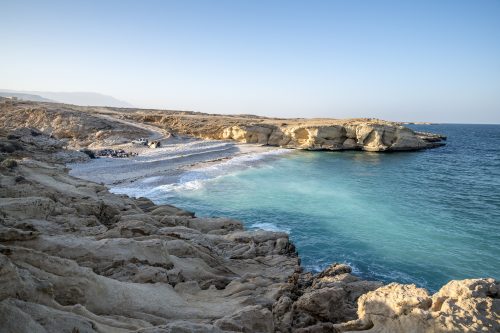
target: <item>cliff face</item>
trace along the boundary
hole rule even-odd
[[[271,125],[235,126],[224,128],[221,137],[247,143],[255,143],[290,148],[312,150],[354,150],[377,151],[393,151],[416,150],[440,146],[442,137],[428,134],[415,132],[408,128],[396,124],[369,121],[365,122],[354,122],[350,124],[329,125],[275,126]]]
[[[252,116],[209,115],[201,113],[172,111],[86,107],[49,103],[23,102],[5,102],[0,102],[0,119],[6,128],[34,127],[57,138],[68,140],[70,145],[75,147],[90,146],[106,146],[127,143],[136,138],[153,136],[155,140],[165,137],[170,133],[193,136],[206,139],[228,140],[297,149],[316,150],[341,150],[394,151],[417,150],[441,146],[446,138],[436,134],[416,132],[395,122],[364,118],[356,119],[281,119]]]
[[[154,124],[175,133],[190,135],[206,139],[227,139],[245,143],[252,143],[296,149],[315,150],[361,150],[378,152],[379,151],[400,151],[417,150],[442,146],[446,137],[437,134],[416,132],[398,123],[374,119],[347,119],[343,120],[331,119],[284,119],[260,118],[215,115],[167,114],[156,111],[146,114],[142,112],[138,112],[125,116],[129,119],[139,122]]]

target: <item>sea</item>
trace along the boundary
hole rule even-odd
[[[457,279],[487,277],[500,278],[500,125],[441,124],[437,125],[410,125],[413,129],[446,135],[448,139],[444,147],[414,152],[375,153],[356,151],[331,152],[276,149],[265,153],[246,155],[222,162],[187,171],[179,177],[175,183],[157,184],[152,188],[143,187],[147,180],[137,187],[115,188],[115,192],[133,195],[146,195],[158,203],[168,203],[194,212],[201,217],[215,216],[235,218],[243,222],[246,227],[287,232],[296,246],[305,270],[318,272],[334,262],[347,263],[353,268],[353,273],[365,279],[387,282],[413,283],[434,292],[450,280]]]

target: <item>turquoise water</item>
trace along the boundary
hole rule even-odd
[[[194,211],[200,216],[229,216],[243,221],[247,227],[288,231],[298,250],[305,269],[318,271],[333,262],[345,262],[352,265],[356,274],[368,279],[414,283],[434,291],[449,280],[476,277],[500,277],[500,125],[431,125],[416,128],[448,135],[446,147],[418,152],[390,153],[344,152],[309,152],[299,151],[253,158],[220,166],[214,166],[185,174],[176,186],[161,186],[149,193],[152,198]]]

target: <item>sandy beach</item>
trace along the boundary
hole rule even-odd
[[[205,140],[190,138],[181,138],[177,137],[167,141],[159,148],[155,149],[143,148],[133,149],[139,155],[127,158],[113,158],[101,157],[82,163],[74,163],[68,164],[72,176],[107,185],[111,187],[124,186],[137,182],[142,182],[150,187],[155,186],[155,182],[162,185],[177,182],[180,176],[187,171],[226,162],[230,159],[254,156],[273,152],[280,153],[287,151],[283,149],[255,144],[245,144],[228,141]],[[128,151],[133,150],[125,147]]]

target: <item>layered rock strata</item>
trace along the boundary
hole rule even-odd
[[[205,139],[232,140],[244,143],[251,143],[296,149],[315,150],[360,150],[377,152],[384,151],[402,151],[417,150],[441,146],[446,138],[437,134],[417,132],[398,123],[369,118],[353,119],[281,119],[252,116],[240,116],[212,115],[200,113],[159,110],[154,110],[84,107],[50,103],[0,101],[0,119],[6,127],[13,129],[24,126],[35,127],[58,138],[67,140],[74,147],[113,145],[126,143],[141,137],[151,137],[152,132],[156,132],[155,140],[177,134],[193,136]]]
[[[395,124],[381,123],[374,121],[354,122],[349,124],[333,125],[324,125],[274,126],[255,125],[251,126],[234,126],[224,129],[221,137],[247,143],[255,143],[288,148],[311,150],[353,150],[376,151],[398,151],[417,150],[436,147],[442,145],[440,137],[431,134],[415,132],[409,128]]]
[[[417,132],[398,123],[366,118],[341,120],[329,119],[289,119],[253,118],[246,117],[240,118],[236,116],[202,115],[195,116],[182,114],[166,115],[156,112],[145,114],[142,111],[126,115],[127,118],[135,121],[153,124],[173,132],[190,135],[206,139],[227,139],[245,143],[252,143],[296,149],[315,150],[352,150],[379,151],[405,151],[432,148],[442,146],[446,137],[437,134]]]

